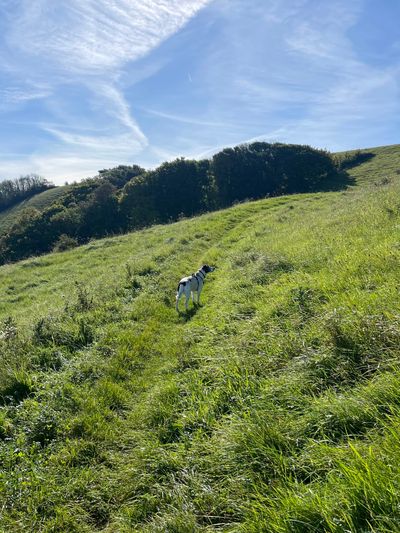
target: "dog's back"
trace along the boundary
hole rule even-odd
[[[198,271],[190,276],[185,277],[181,279],[179,283],[177,288],[176,299],[176,309],[179,313],[179,300],[184,293],[186,298],[185,305],[187,311],[190,294],[192,294],[193,304],[194,302],[194,293],[197,293],[197,302],[199,305],[200,299],[200,294],[203,287],[205,277],[208,272],[212,272],[215,268],[207,265],[203,265]]]

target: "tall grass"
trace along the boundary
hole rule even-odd
[[[393,531],[400,529],[399,484],[400,325],[399,264],[400,184],[394,167],[378,180],[376,161],[388,156],[378,155],[356,169],[363,185],[341,192],[285,197],[238,205],[234,208],[116,238],[96,241],[81,248],[1,267],[0,463],[1,527],[4,531],[232,532]],[[177,316],[173,305],[176,281],[205,262],[219,266],[207,279],[202,307]]]

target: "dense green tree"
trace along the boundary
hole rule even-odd
[[[23,212],[16,223],[11,228],[8,234],[2,237],[0,243],[1,257],[6,261],[15,261],[29,256],[35,254],[39,254],[48,251],[47,244],[47,231],[45,231],[46,222],[41,213],[37,209],[30,208]]]
[[[55,243],[53,249],[54,252],[60,252],[68,250],[78,246],[78,241],[74,238],[66,234],[61,234],[60,236]]]
[[[123,220],[125,229],[140,228],[159,221],[159,215],[156,208],[155,193],[156,184],[152,177],[152,173],[147,173],[133,179],[127,183],[122,192],[120,198],[120,212],[121,220]]]
[[[191,216],[202,211],[206,208],[206,191],[208,184],[208,169],[204,162],[200,163],[194,160],[187,160],[182,157],[171,162],[164,163],[154,171],[151,174],[152,187],[158,214],[161,221],[175,220],[180,216]]]
[[[225,206],[230,205],[236,201],[242,201],[246,199],[259,198],[273,193],[276,188],[274,181],[275,176],[271,167],[271,163],[273,160],[273,152],[269,145],[265,143],[256,143],[256,145],[243,145],[225,149],[213,156],[212,161],[212,171],[216,181],[218,192],[218,198],[221,206]]]
[[[305,145],[288,145],[277,143],[272,144],[260,142],[225,149],[213,156],[212,161],[212,171],[217,184],[219,201],[221,206],[231,205],[235,201],[260,198],[270,195],[297,193],[314,190],[329,176],[336,171],[335,163],[329,153],[321,150],[317,150]]]
[[[164,222],[175,220],[181,216],[190,216],[208,209],[211,204],[212,192],[210,187],[209,166],[209,161],[197,161],[180,158],[170,162],[166,162],[153,171],[148,172],[139,178],[135,178],[125,186],[120,199],[121,209],[127,220],[127,224],[129,228],[141,227],[156,222]]]
[[[118,165],[120,166],[110,169],[104,169],[99,171],[99,176],[105,180],[118,189],[120,189],[133,178],[142,174],[145,173],[145,169],[137,165]]]
[[[323,150],[317,150],[305,145],[297,145],[275,144],[274,146],[275,159],[274,157],[275,165],[274,172],[285,193],[297,193],[313,191],[318,189],[328,177],[337,172],[335,162],[330,154]]]
[[[42,216],[47,216],[54,232],[55,236],[65,234],[76,237],[78,235],[81,224],[82,216],[82,211],[76,204],[69,207],[68,208],[62,205],[56,205],[57,209],[53,212],[45,212]]]
[[[119,217],[118,201],[115,195],[116,189],[111,183],[105,181],[93,191],[88,200],[81,206],[82,216],[81,225],[79,229],[79,235],[83,240],[93,237],[100,237],[104,235],[118,231],[121,225]]]

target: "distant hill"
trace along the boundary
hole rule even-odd
[[[41,211],[50,206],[57,199],[68,191],[71,186],[58,186],[42,192],[34,196],[27,200],[23,201],[7,210],[0,213],[0,235],[4,233],[11,228],[12,225],[16,222],[23,211],[28,208],[34,208]]]
[[[391,176],[400,174],[400,144],[387,146],[375,147],[336,153],[337,156],[350,156],[358,153],[365,154],[370,154],[374,157],[361,162],[360,164],[350,168],[347,171],[357,184],[370,183]]]
[[[148,171],[136,165],[99,171],[99,175],[76,184],[48,190],[0,214],[0,262],[4,263],[55,250],[63,250],[106,235],[118,234],[159,223],[169,222],[252,199],[295,193],[344,189],[368,181],[382,179],[400,169],[400,145],[356,150],[333,154],[301,145],[256,142],[222,150],[208,160],[195,161],[182,158],[160,165],[157,169]]]

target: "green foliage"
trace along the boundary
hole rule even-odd
[[[42,211],[55,202],[68,190],[69,186],[60,186],[48,189],[43,192],[36,194],[30,198],[19,203],[3,212],[0,212],[0,235],[5,235],[15,223],[21,215],[24,210],[32,208]]]
[[[134,178],[144,173],[146,170],[137,165],[128,166],[126,165],[120,165],[112,169],[104,169],[99,171],[99,176],[114,187],[120,189],[128,182]]]
[[[143,227],[155,222],[165,222],[178,219],[180,215],[188,216],[230,205],[238,201],[282,194],[311,191],[320,189],[326,180],[337,174],[336,166],[330,154],[321,150],[315,150],[308,146],[258,143],[225,149],[214,155],[211,161],[205,160],[200,161],[186,160],[182,158],[163,164],[155,170],[146,173],[139,179],[135,179],[127,184],[121,196],[121,208],[127,219],[129,228]]]
[[[378,155],[354,169],[364,184],[345,191],[287,196],[248,203],[165,226],[155,226],[130,234],[91,242],[78,248],[1,267],[0,338],[0,490],[1,508],[0,529],[7,531],[144,531],[194,531],[299,532],[398,531],[400,522],[400,410],[399,223],[399,180],[384,157],[379,175]],[[178,316],[173,305],[177,280],[204,262],[219,266],[206,280],[202,306]]]
[[[68,250],[78,246],[78,242],[75,238],[71,237],[66,234],[61,234],[60,236],[54,245],[53,250],[55,252],[60,252]]]
[[[107,170],[101,170],[98,177],[85,180],[68,188],[63,196],[41,213],[36,212],[34,217],[25,212],[7,234],[3,235],[0,245],[2,263],[20,259],[58,249],[67,245],[66,237],[71,237],[75,242],[83,243],[92,238],[145,227],[157,223],[164,223],[227,206],[239,201],[283,194],[318,190],[324,187],[337,176],[337,168],[330,154],[307,146],[275,144],[257,142],[221,151],[210,160],[193,161],[182,158],[164,163],[154,170],[145,172],[140,166],[121,166]]]
[[[164,163],[154,171],[147,172],[142,176],[131,181],[125,186],[120,199],[121,210],[126,219],[129,229],[143,227],[156,222],[166,222],[177,219],[181,216],[190,216],[214,208],[212,185],[209,174],[209,161],[197,161],[181,158],[168,163]]]
[[[278,195],[312,191],[321,189],[328,178],[338,173],[333,160],[328,152],[301,145],[270,144],[262,142],[256,142],[251,144],[225,149],[213,156],[212,161],[212,171],[215,177],[218,189],[219,204],[223,206],[231,205],[233,202]]]

